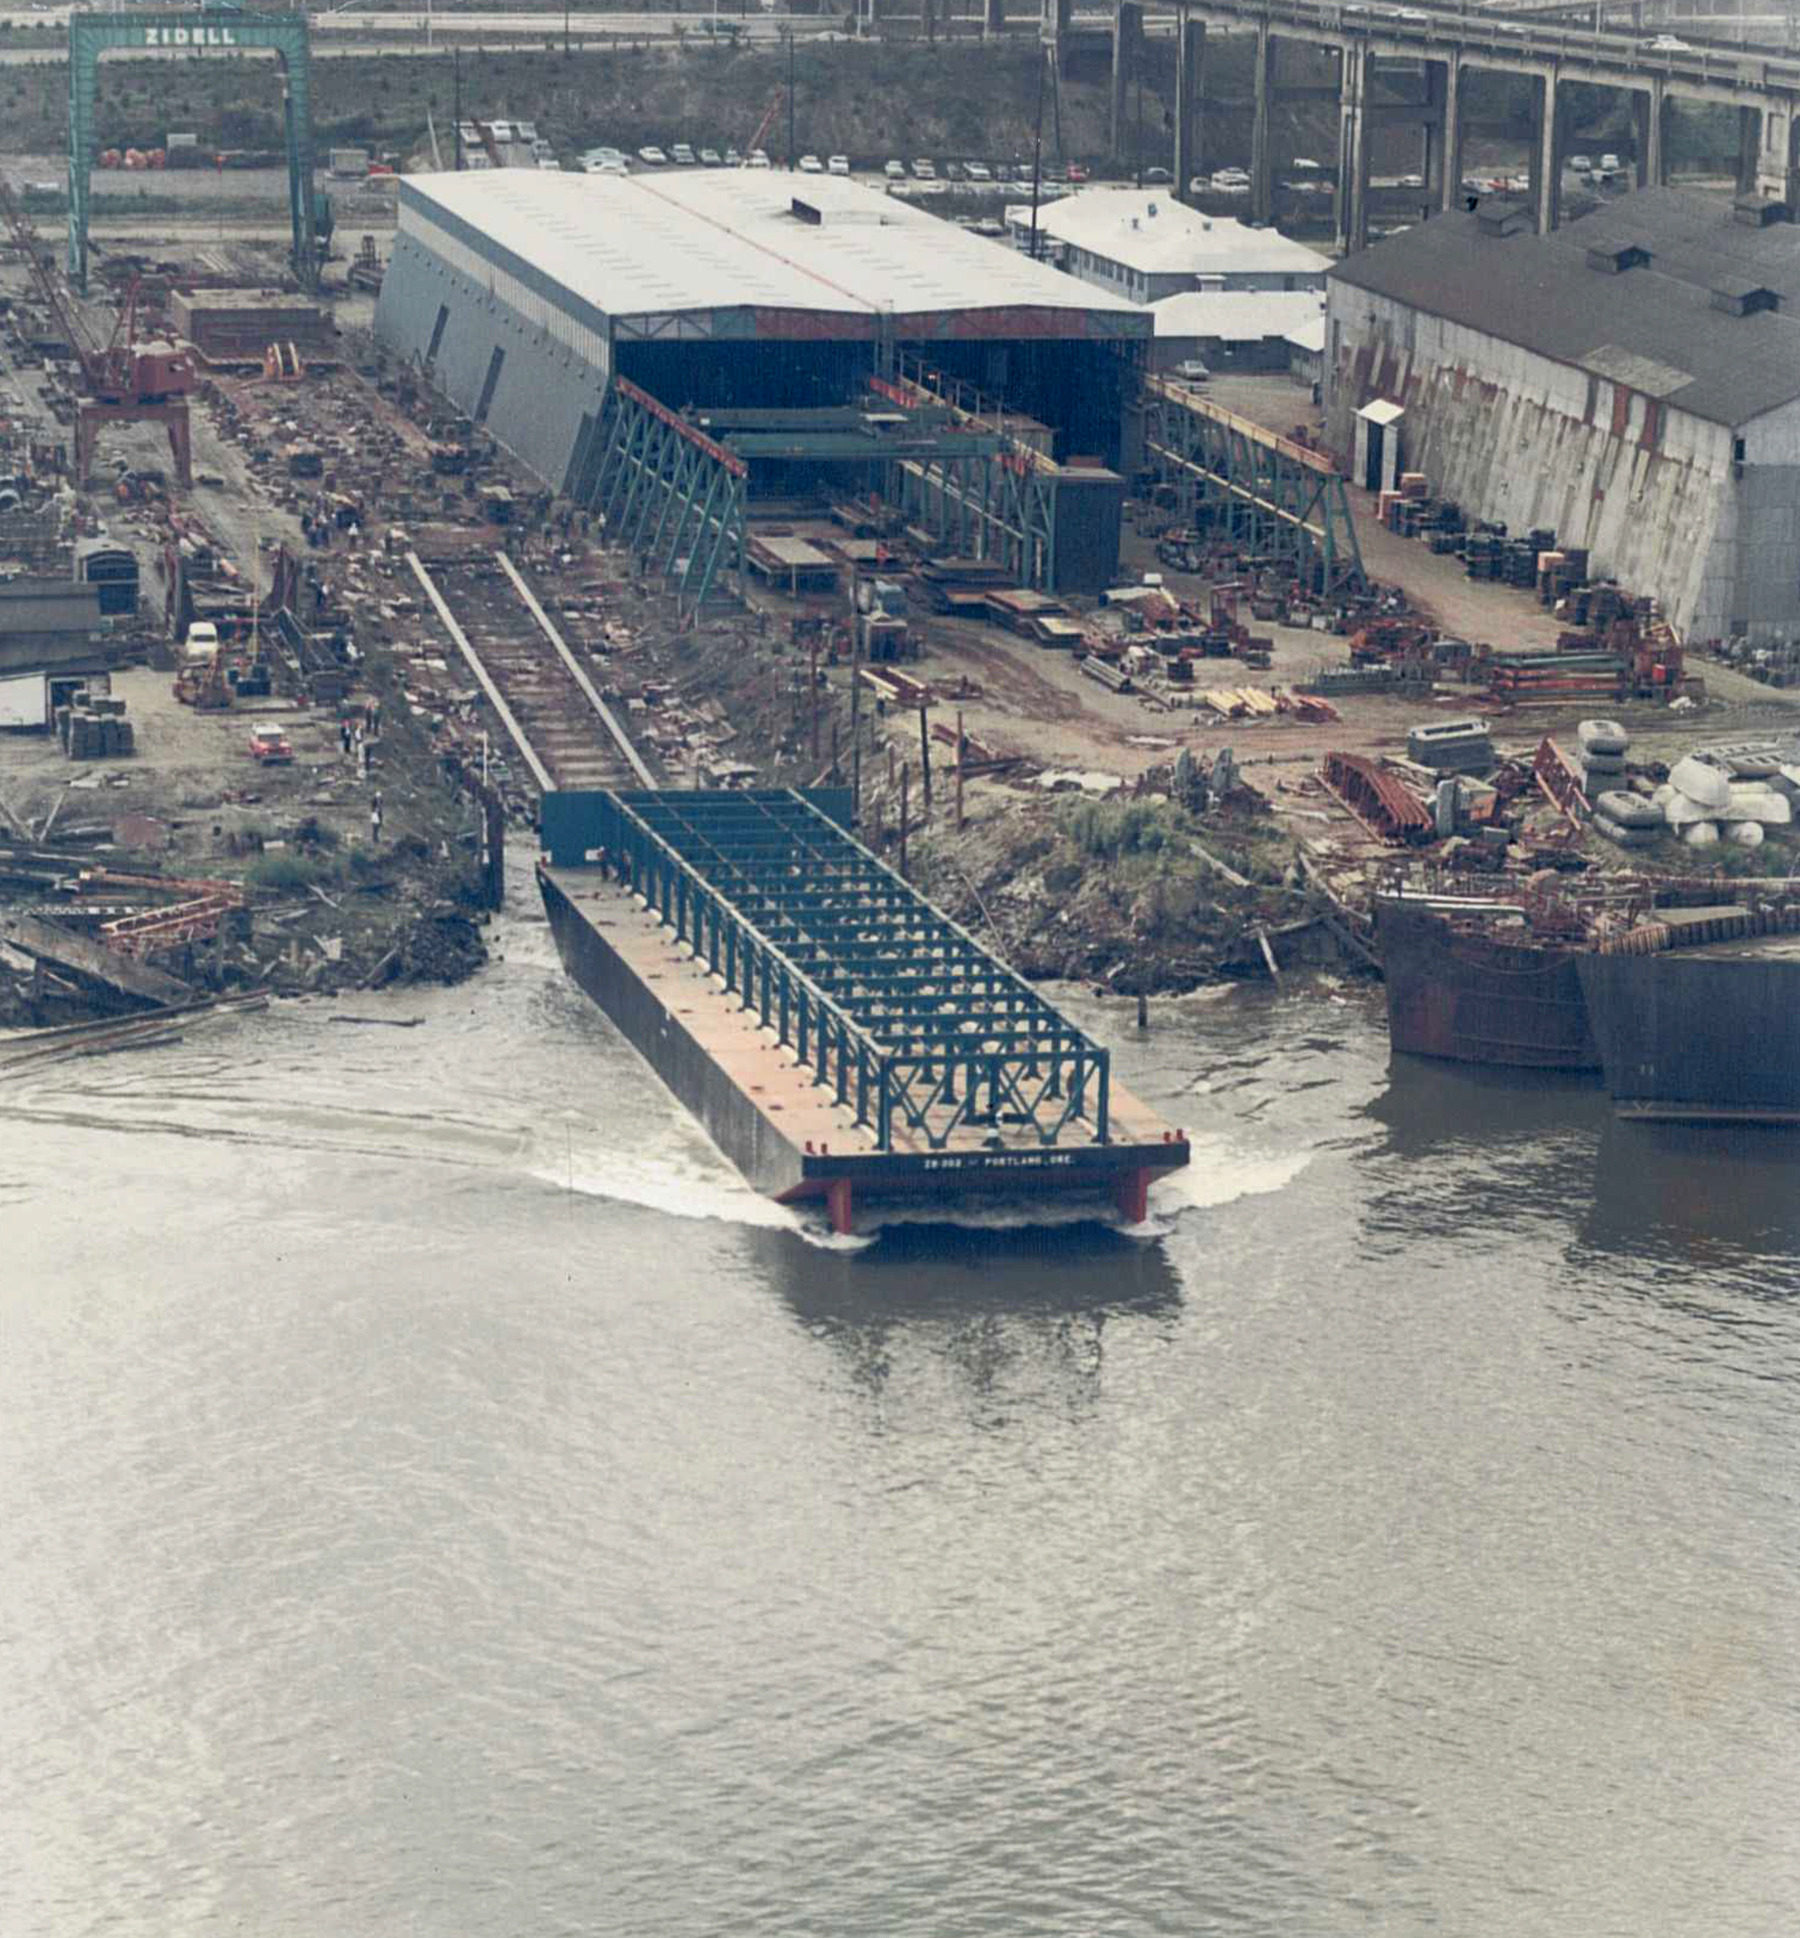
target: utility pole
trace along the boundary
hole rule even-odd
[[[1136,53],[1140,70],[1136,80],[1134,182],[1137,189],[1141,191],[1143,187],[1143,79],[1141,70],[1143,59],[1141,39]]]
[[[791,26],[787,32],[788,74],[788,142],[787,165],[789,172],[795,171],[797,157],[795,127],[795,39]]]
[[[1041,159],[1045,82],[1050,56],[1046,50],[1040,49],[1040,55],[1035,120],[1032,177],[1032,192],[1029,239],[1029,256],[1035,262],[1039,256],[1039,238],[1038,221],[1041,179]]]
[[[850,719],[852,738],[852,816],[853,826],[860,823],[861,807],[861,771],[862,739],[861,726],[860,631],[853,626],[851,637],[851,696]]]
[[[454,125],[454,136],[455,170],[460,171],[464,168],[462,127],[462,98],[460,78],[460,46],[453,46]]]

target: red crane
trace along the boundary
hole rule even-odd
[[[15,244],[23,253],[40,296],[78,361],[85,394],[77,404],[75,477],[78,485],[86,482],[101,425],[108,422],[157,422],[166,428],[179,481],[185,489],[192,487],[191,442],[187,397],[198,381],[191,357],[173,344],[137,342],[137,286],[135,280],[106,344],[100,345],[79,306],[69,298],[47,250],[10,184],[0,176],[0,212]]]
[[[784,91],[777,88],[745,151],[746,158],[759,150],[778,114],[785,98]]]

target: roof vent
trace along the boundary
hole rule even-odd
[[[1635,268],[1646,266],[1652,261],[1651,252],[1639,244],[1629,243],[1612,243],[1590,248],[1585,254],[1588,267],[1602,273],[1621,274]]]
[[[1778,222],[1791,220],[1793,214],[1784,202],[1751,194],[1737,196],[1733,203],[1733,221],[1739,225],[1762,228]]]
[[[1723,276],[1714,281],[1710,293],[1712,307],[1726,314],[1743,316],[1779,309],[1780,300],[1778,292],[1747,278]]]
[[[1529,205],[1522,200],[1502,197],[1488,197],[1480,203],[1476,212],[1478,230],[1481,234],[1503,238],[1535,230],[1535,218]]]

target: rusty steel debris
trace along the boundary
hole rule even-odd
[[[1591,815],[1591,807],[1585,792],[1582,772],[1553,738],[1546,736],[1541,742],[1534,758],[1533,769],[1539,787],[1547,800],[1561,812],[1572,826],[1579,826]]]
[[[1411,842],[1429,839],[1434,831],[1433,817],[1414,793],[1402,782],[1365,757],[1333,751],[1324,757],[1319,775],[1326,788],[1367,831],[1381,840]]]

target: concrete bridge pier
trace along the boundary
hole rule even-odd
[[[1111,154],[1121,159],[1125,151],[1125,136],[1129,121],[1129,86],[1132,79],[1141,74],[1145,10],[1142,0],[1118,0],[1115,20],[1109,130]]]
[[[1335,200],[1337,249],[1343,254],[1366,246],[1368,238],[1368,193],[1369,167],[1366,86],[1367,54],[1360,44],[1349,44],[1342,50],[1340,76],[1340,137],[1338,161],[1338,188]]]
[[[1763,175],[1766,183],[1793,210],[1800,201],[1800,135],[1800,114],[1789,108],[1765,109]]]
[[[1758,189],[1763,135],[1763,111],[1753,106],[1741,105],[1738,110],[1739,142],[1736,188],[1739,195],[1753,195]]]
[[[1636,141],[1635,173],[1637,187],[1667,185],[1664,132],[1666,101],[1665,87],[1661,78],[1653,78],[1646,89],[1633,90],[1632,100]]]
[[[1064,36],[1071,30],[1073,11],[1073,0],[1043,0],[1040,27],[1040,39],[1046,44],[1060,48]]]
[[[1559,225],[1562,158],[1567,146],[1567,121],[1558,99],[1557,70],[1553,64],[1537,73],[1532,122],[1532,141],[1530,150],[1529,189],[1539,235],[1547,235]]]
[[[1253,76],[1254,99],[1251,164],[1251,220],[1260,225],[1273,221],[1273,184],[1271,142],[1271,107],[1273,96],[1273,39],[1266,20],[1256,28]]]
[[[1005,0],[984,0],[983,31],[984,40],[996,38],[1004,34],[1006,30]]]
[[[1442,63],[1429,63],[1425,70],[1427,101],[1423,171],[1428,202],[1444,213],[1460,208],[1463,137],[1460,92],[1460,64],[1454,57]]]
[[[1183,7],[1178,14],[1178,30],[1173,168],[1176,198],[1182,200],[1189,198],[1189,183],[1201,166],[1203,143],[1203,100],[1206,23],[1189,19]]]

